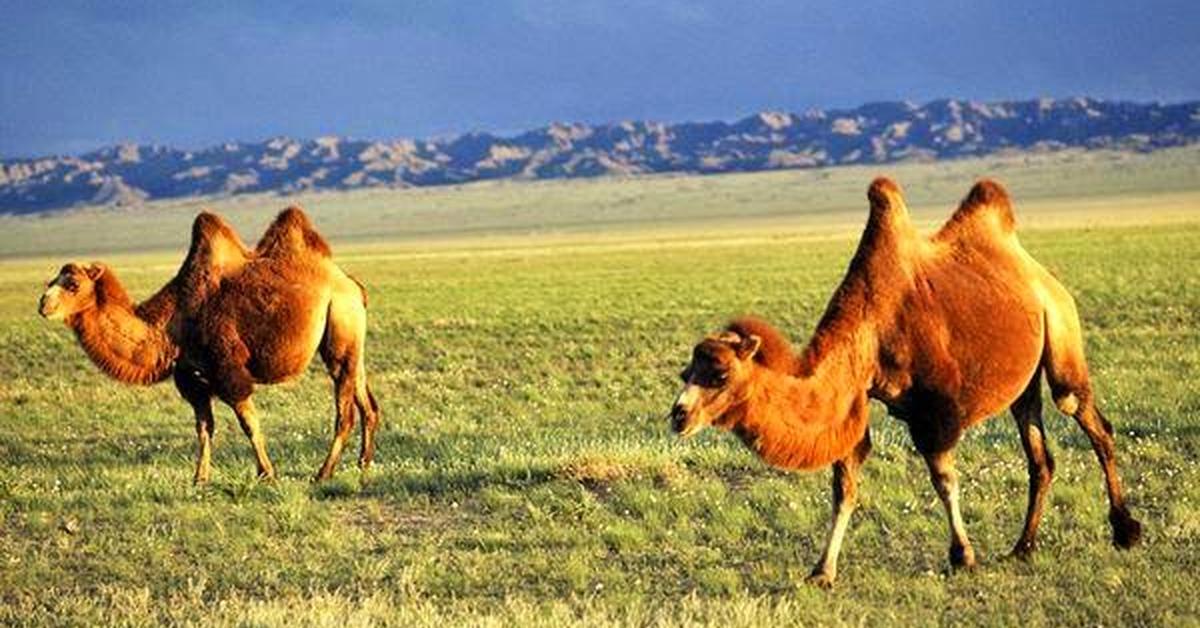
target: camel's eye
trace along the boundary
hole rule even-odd
[[[703,386],[709,388],[718,388],[725,385],[727,378],[727,372],[716,368],[711,368],[704,371],[699,379],[699,383]]]
[[[63,284],[63,288],[69,292],[73,293],[77,291],[79,286],[77,282],[72,279],[67,279]]]

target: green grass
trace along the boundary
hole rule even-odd
[[[331,430],[330,386],[316,368],[293,384],[259,389],[256,399],[280,479],[268,485],[255,481],[251,451],[228,409],[220,409],[212,486],[191,487],[194,439],[190,413],[171,387],[131,388],[106,380],[85,358],[66,329],[35,317],[36,296],[60,260],[56,256],[0,261],[0,623],[204,623],[356,625],[771,624],[1174,624],[1194,622],[1200,610],[1193,584],[1200,564],[1200,228],[1200,179],[1146,174],[1121,187],[1118,170],[1063,161],[1006,171],[1018,199],[1023,243],[1077,295],[1101,404],[1118,428],[1118,457],[1133,512],[1145,522],[1145,545],[1126,553],[1110,546],[1100,469],[1076,425],[1047,410],[1047,427],[1058,467],[1036,557],[1029,563],[1002,559],[1019,532],[1025,504],[1026,467],[1012,420],[1003,416],[971,430],[958,448],[966,522],[983,564],[973,573],[947,574],[943,512],[903,426],[874,408],[875,446],[832,593],[803,585],[828,526],[828,473],[790,474],[767,469],[729,435],[711,432],[685,443],[670,436],[664,417],[693,342],[737,313],[756,312],[778,323],[798,341],[813,327],[853,250],[852,225],[866,214],[861,196],[871,172],[827,171],[836,186],[825,206],[814,200],[827,192],[812,173],[497,186],[381,194],[378,206],[349,194],[346,210],[313,210],[346,265],[371,291],[368,363],[384,417],[375,472],[364,482],[348,457],[335,480],[318,486],[306,481],[322,460]],[[157,227],[183,222],[185,209],[165,207],[162,226],[148,218],[152,209],[106,215],[91,212],[23,221],[0,237],[6,253],[131,251],[107,258],[135,296],[145,296],[171,274],[182,253],[138,252],[121,238],[135,216],[150,221],[139,245],[152,250],[178,239]],[[536,234],[451,228],[437,244],[386,231],[364,241],[350,231],[375,224],[388,199],[407,212],[429,195],[445,205],[524,203],[548,217],[552,199],[575,199],[580,208],[628,193],[641,195],[629,213],[658,216],[645,224],[546,224]],[[991,161],[904,167],[917,215],[932,221]],[[655,203],[689,187],[711,188],[697,214]],[[1196,171],[1196,152],[1134,157],[1177,174]],[[773,215],[755,204],[775,196],[796,208]],[[1082,199],[1054,196],[1053,179],[1064,190],[1093,190]],[[267,212],[233,209],[249,224]],[[963,178],[937,184],[947,170]],[[271,212],[284,201],[259,199]]]

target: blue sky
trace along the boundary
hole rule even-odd
[[[0,1],[0,157],[79,152],[124,140],[198,147],[233,139],[335,134],[369,138],[424,137],[476,130],[513,132],[555,121],[682,120],[734,119],[762,109],[792,110],[852,106],[871,101],[955,97],[992,100],[1081,95],[1143,101],[1200,99],[1200,2],[1025,1],[835,2],[751,2],[483,0],[472,2],[87,2]]]

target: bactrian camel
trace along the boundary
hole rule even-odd
[[[871,448],[868,424],[868,398],[882,401],[891,415],[906,422],[917,450],[923,456],[949,521],[951,565],[970,568],[976,561],[960,511],[953,448],[966,428],[1010,408],[1029,463],[1028,513],[1013,553],[1022,557],[1032,552],[1054,468],[1042,425],[1041,377],[1044,373],[1057,409],[1073,417],[1089,438],[1105,475],[1113,542],[1123,549],[1137,544],[1142,528],[1126,508],[1116,467],[1112,426],[1099,411],[1089,376],[1075,303],[1065,288],[1020,246],[1008,195],[998,183],[985,180],[974,186],[948,222],[931,237],[920,237],[911,223],[899,187],[883,177],[869,187],[870,214],[856,253],[807,346],[797,356],[777,329],[756,318],[741,318],[698,344],[681,378],[686,382],[671,411],[672,428],[685,437],[711,425],[732,431],[768,464],[785,469],[833,468],[833,520],[822,555],[809,580],[826,587],[835,580],[838,553],[855,503],[859,471]]]
[[[259,476],[270,478],[275,474],[251,399],[254,385],[278,383],[300,375],[318,351],[335,386],[335,435],[317,480],[331,476],[355,421],[356,408],[363,423],[359,466],[365,471],[372,461],[379,410],[367,383],[364,355],[366,327],[366,291],[332,261],[330,249],[300,209],[292,206],[278,215],[253,251],[247,249],[232,228],[214,213],[201,213],[194,221],[190,249],[177,275],[149,299],[135,306],[113,271],[104,264],[66,264],[52,280],[41,298],[39,310],[47,318],[64,320],[76,335],[85,352],[104,373],[125,383],[148,385],[173,377],[178,391],[194,410],[198,447],[194,480],[202,484],[210,479],[212,442],[215,426],[211,403],[214,396],[232,408],[254,449]]]

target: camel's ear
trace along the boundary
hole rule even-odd
[[[741,341],[735,349],[738,358],[744,360],[749,359],[755,356],[761,347],[762,340],[760,336],[752,334],[741,339]]]
[[[106,272],[107,268],[102,262],[94,262],[85,267],[85,272],[92,281],[96,281]]]

